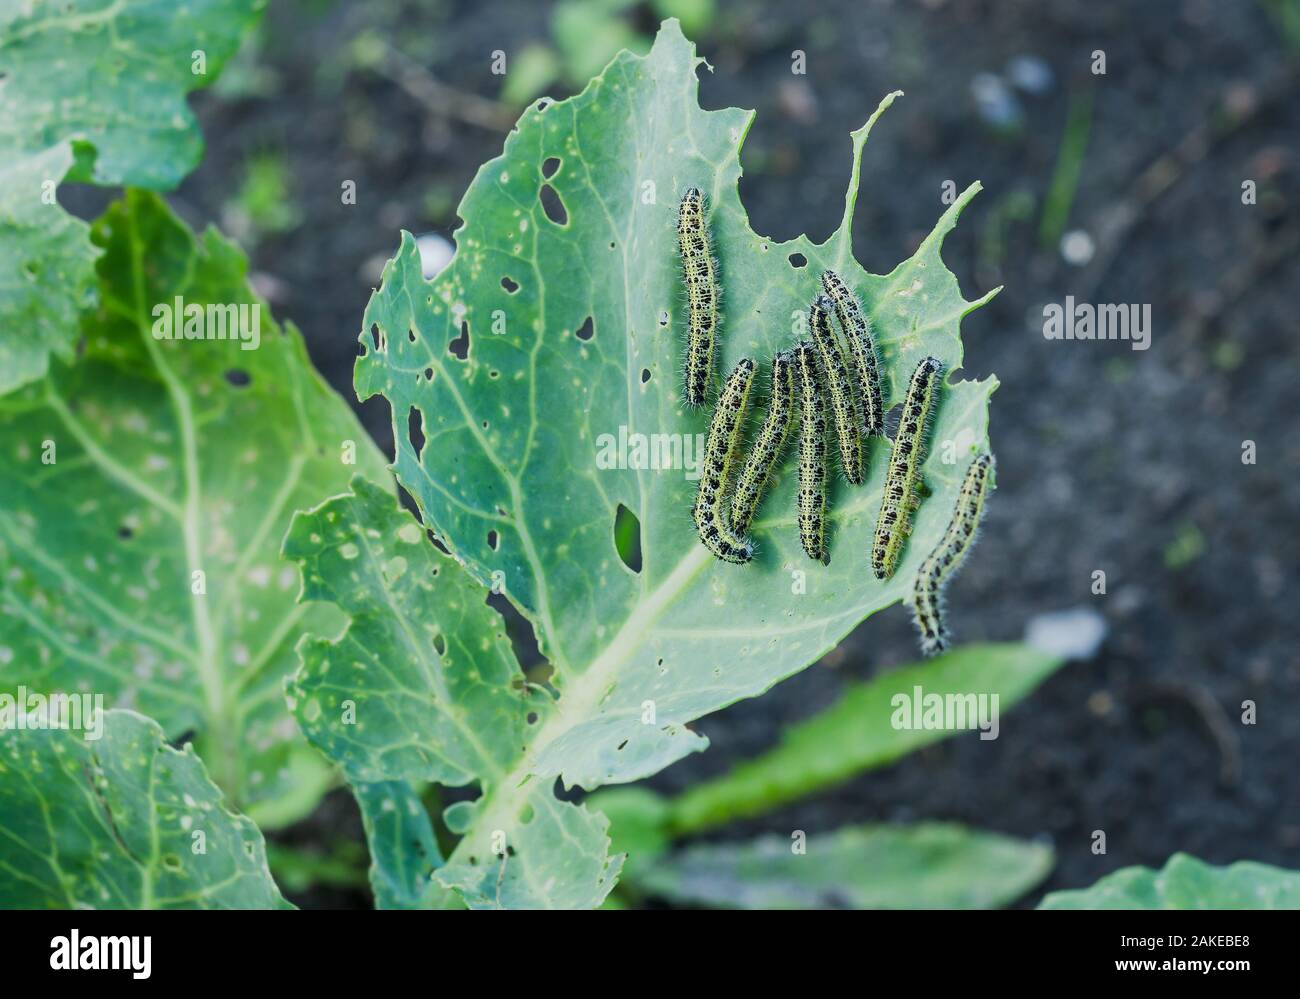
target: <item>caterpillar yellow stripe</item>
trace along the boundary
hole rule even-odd
[[[738,363],[725,381],[707,434],[699,488],[693,514],[702,544],[720,559],[734,564],[744,564],[753,558],[753,546],[751,542],[734,531],[730,523],[726,495],[730,475],[741,444],[744,421],[755,372],[754,362],[746,357]]]
[[[960,489],[952,518],[942,538],[922,563],[914,579],[912,603],[922,651],[927,656],[943,651],[949,646],[950,636],[943,622],[942,590],[959,567],[973,543],[983,514],[985,501],[995,463],[992,454],[980,453],[969,466]]]
[[[814,346],[805,340],[795,348],[794,360],[799,377],[801,412],[799,459],[798,520],[801,544],[805,552],[811,559],[825,564],[829,562],[825,533],[826,480],[826,428],[825,403],[822,394]]]
[[[825,271],[820,279],[827,295],[831,300],[854,362],[861,400],[864,433],[869,436],[884,436],[884,412],[877,356],[869,317],[865,315],[857,298],[838,275],[832,271]]]
[[[830,323],[831,300],[826,296],[819,296],[810,308],[810,327],[831,399],[831,410],[836,429],[841,466],[848,482],[856,486],[863,482],[861,418],[845,358]]]
[[[771,477],[783,454],[793,422],[794,412],[794,372],[789,352],[778,352],[773,359],[771,370],[771,390],[766,416],[738,478],[731,505],[731,528],[737,535],[746,535]]]
[[[687,347],[684,368],[684,398],[687,404],[694,407],[702,406],[707,398],[717,338],[719,292],[716,261],[713,257],[705,197],[697,187],[687,189],[680,203],[677,226],[679,249],[682,262],[687,300]]]
[[[888,579],[893,573],[906,536],[911,530],[911,514],[919,504],[918,479],[919,469],[924,455],[925,437],[938,393],[942,363],[934,357],[926,357],[917,366],[910,381],[892,451],[871,553],[873,570],[878,579]]]

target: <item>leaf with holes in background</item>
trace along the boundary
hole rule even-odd
[[[987,404],[997,381],[951,381],[943,387],[924,476],[930,490],[894,578],[882,584],[872,577],[866,549],[879,506],[888,448],[873,443],[865,488],[832,487],[829,568],[809,562],[797,544],[792,457],[755,523],[758,558],[742,567],[718,563],[699,545],[690,515],[696,484],[680,459],[674,467],[603,467],[623,435],[665,435],[670,459],[703,438],[709,413],[681,405],[682,298],[673,219],[681,192],[693,184],[707,192],[722,281],[720,358],[715,379],[746,355],[765,368],[773,352],[793,342],[792,324],[817,293],[821,270],[834,267],[858,293],[876,319],[886,398],[898,404],[917,360],[929,353],[961,366],[960,318],[989,298],[966,300],[940,258],[941,243],[979,187],[973,183],[945,213],[914,255],[884,276],[865,273],[853,259],[850,230],[864,142],[891,94],[852,139],[843,222],[825,243],[771,241],[751,231],[737,191],[740,145],[752,119],[750,111],[700,109],[695,50],[670,19],[645,57],[622,53],[580,95],[561,103],[542,100],[524,113],[501,155],[481,168],[460,206],[455,258],[432,282],[424,279],[414,238],[406,234],[365,314],[355,381],[360,399],[382,394],[392,404],[397,476],[418,503],[427,525],[480,584],[497,587],[533,625],[559,698],[520,747],[508,772],[482,781],[486,789],[440,877],[488,905],[494,892],[481,863],[500,839],[513,842],[539,788],[557,780],[587,788],[638,779],[706,746],[686,725],[702,715],[761,692],[820,658],[867,616],[902,599],[916,567],[946,527],[970,455],[987,444]],[[641,562],[634,570],[619,557],[614,533],[620,506],[636,518]],[[506,864],[556,870],[564,858],[509,855]],[[357,693],[390,682],[374,670],[356,671],[350,684]]]
[[[0,394],[45,374],[51,355],[70,361],[78,333],[76,314],[94,295],[93,249],[86,224],[67,213],[53,195],[63,181],[171,189],[198,163],[203,141],[185,95],[212,82],[265,7],[265,0],[116,0],[64,0],[0,5],[0,269]]]
[[[288,908],[270,876],[262,834],[251,820],[230,810],[192,749],[171,749],[156,722],[130,710],[103,711],[98,732],[89,715],[79,715],[83,729],[0,729],[0,908],[49,909]]]
[[[1218,868],[1187,854],[1175,853],[1159,871],[1144,867],[1128,867],[1108,874],[1086,889],[1052,892],[1039,905],[1040,909],[1218,910],[1300,910],[1300,872],[1251,861],[1241,861]]]
[[[313,370],[298,331],[279,328],[246,283],[246,257],[212,229],[197,239],[156,196],[131,190],[94,225],[100,307],[83,318],[84,355],[70,367],[56,361],[49,376],[0,399],[0,447],[6,470],[0,481],[0,691],[24,685],[33,690],[102,693],[108,707],[132,707],[158,720],[171,740],[193,732],[200,757],[235,806],[262,823],[279,824],[308,812],[332,777],[327,766],[303,740],[283,701],[283,679],[297,664],[293,646],[302,630],[340,628],[343,620],[334,609],[297,604],[298,573],[279,559],[279,545],[295,508],[343,489],[355,471],[388,482],[383,460],[347,406]],[[159,340],[153,330],[178,299],[204,312],[204,332],[216,333],[218,317],[245,339]]]

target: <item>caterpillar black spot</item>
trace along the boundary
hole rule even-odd
[[[795,348],[794,360],[799,376],[801,416],[799,459],[798,520],[802,548],[809,557],[824,564],[829,562],[825,533],[826,480],[826,430],[825,403],[822,395],[815,352],[811,344],[805,340]]]
[[[779,352],[773,358],[771,372],[771,392],[765,419],[738,478],[731,505],[731,528],[737,535],[746,535],[771,476],[785,449],[794,417],[794,373],[789,352]]]
[[[822,276],[822,285],[834,305],[836,314],[853,358],[861,398],[864,433],[868,436],[884,436],[884,413],[877,356],[869,317],[864,314],[856,297],[837,274],[827,270]]]
[[[899,426],[893,445],[871,554],[873,569],[877,578],[886,580],[893,574],[906,535],[911,531],[911,513],[919,505],[918,472],[924,453],[925,437],[937,392],[942,363],[934,357],[926,357],[919,363],[912,376],[905,399]]]
[[[707,204],[701,191],[693,186],[685,192],[679,207],[677,231],[687,297],[687,349],[684,367],[684,397],[687,405],[699,407],[705,403],[710,382],[717,335],[719,293],[716,262],[713,256],[707,217]]]
[[[820,295],[810,308],[810,328],[821,362],[831,400],[832,417],[835,423],[841,467],[849,484],[860,485],[863,480],[861,429],[862,420],[849,376],[847,363],[830,323],[831,299]]]
[[[942,596],[944,587],[959,567],[973,543],[983,513],[991,472],[995,464],[992,455],[981,452],[973,461],[967,471],[959,492],[954,513],[943,537],[922,563],[914,579],[912,603],[922,651],[927,657],[942,651],[949,646],[950,636],[943,622]]]
[[[734,531],[730,523],[725,496],[733,464],[740,447],[746,410],[755,372],[754,362],[747,358],[739,362],[725,381],[707,434],[699,488],[693,514],[702,544],[721,560],[740,565],[752,560],[753,544]]]

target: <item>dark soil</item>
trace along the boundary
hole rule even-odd
[[[1159,865],[1180,849],[1217,863],[1249,858],[1300,869],[1300,635],[1298,358],[1294,294],[1300,278],[1300,114],[1294,49],[1264,3],[1015,0],[726,4],[700,47],[715,69],[702,77],[702,103],[759,110],[744,151],[742,193],[756,230],[779,238],[827,235],[838,221],[848,166],[848,137],[889,89],[908,92],[871,135],[854,236],[864,266],[884,273],[909,254],[940,213],[943,181],[985,184],[944,252],[969,296],[999,283],[1007,290],[963,324],[969,375],[999,375],[992,430],[1000,477],[980,548],[951,594],[951,622],[962,641],[1018,639],[1035,614],[1083,606],[1104,614],[1110,635],[1094,660],[1067,666],[1006,718],[997,742],[958,737],[830,792],[720,833],[727,837],[882,820],[944,819],[1054,842],[1060,857],[1047,889],[1082,887],[1121,865]],[[271,72],[264,96],[203,95],[197,100],[208,141],[208,157],[175,198],[192,222],[220,221],[251,154],[274,149],[285,155],[302,224],[248,247],[278,314],[304,329],[315,364],[347,399],[361,316],[382,260],[396,248],[399,228],[451,234],[455,204],[480,164],[500,151],[502,133],[436,114],[380,74],[343,67],[338,56],[361,29],[372,28],[461,91],[495,98],[489,52],[547,39],[548,4],[522,2],[332,4],[278,1],[267,16],[258,65]],[[867,622],[825,661],[763,696],[700,721],[713,746],[655,779],[662,790],[682,789],[772,745],[782,727],[832,702],[842,686],[916,657],[908,614],[898,607]],[[1097,244],[1091,265],[1074,266],[1038,233],[1069,110],[1092,102],[1091,129],[1067,228],[1085,230]],[[1041,306],[1070,294],[1089,302],[1151,304],[1153,346],[1044,340]],[[1013,91],[1021,123],[999,129],[977,111],[971,80],[1025,54],[1043,60],[1054,78],[1044,94]],[[361,830],[344,793],[288,838],[317,845]],[[358,408],[381,447],[391,447],[386,402]],[[297,900],[316,905],[365,904],[363,891],[317,891]],[[807,77],[790,75],[791,49],[807,52]],[[358,206],[340,204],[342,179],[357,181]],[[1258,704],[1258,725],[1239,724],[1243,700]],[[1257,182],[1258,205],[1241,204],[1243,180]],[[1093,830],[1107,832],[1107,855],[1090,852]],[[1107,595],[1090,592],[1095,569],[1107,573]],[[1256,442],[1257,465],[1241,463],[1245,439]],[[1089,72],[1096,49],[1106,54],[1106,75]]]

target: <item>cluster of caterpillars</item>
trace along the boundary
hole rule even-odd
[[[748,531],[798,422],[798,525],[802,549],[811,559],[828,565],[826,494],[829,427],[833,427],[839,467],[850,486],[865,483],[866,450],[873,438],[886,438],[881,380],[870,321],[853,292],[837,274],[828,270],[821,275],[822,292],[809,307],[809,337],[772,358],[766,415],[751,448],[744,453],[745,425],[757,371],[754,361],[744,357],[729,373],[719,393],[707,435],[697,498],[692,512],[702,544],[719,559],[736,565],[752,561],[755,548]],[[873,572],[881,581],[892,577],[921,500],[921,471],[927,438],[943,383],[943,365],[937,358],[924,357],[911,376],[893,443],[870,555]],[[706,403],[718,340],[719,290],[705,198],[693,187],[683,196],[678,217],[678,235],[687,295],[687,340],[684,370],[684,399],[692,407]],[[942,623],[941,595],[943,586],[965,556],[979,522],[993,464],[991,455],[979,454],[967,473],[953,518],[941,541],[923,562],[914,583],[912,602],[925,653],[932,654],[945,648],[949,637]]]

